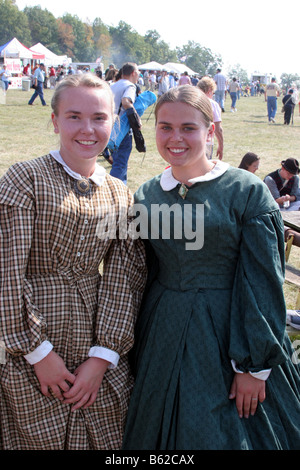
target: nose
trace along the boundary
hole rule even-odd
[[[177,141],[175,142],[181,141],[183,140],[182,133],[181,135],[181,130],[179,129],[174,128],[172,131],[171,137],[171,141]]]
[[[82,126],[81,131],[87,134],[89,134],[93,132],[93,128],[92,121],[89,119],[86,119],[82,120]]]

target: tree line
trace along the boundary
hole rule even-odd
[[[222,58],[208,49],[195,42],[190,41],[184,46],[173,49],[163,40],[155,29],[147,31],[143,37],[123,20],[116,26],[108,26],[98,17],[93,20],[82,21],[78,16],[65,13],[62,17],[56,18],[47,9],[43,9],[39,6],[29,7],[19,10],[14,0],[0,0],[0,16],[1,20],[0,35],[0,46],[15,37],[28,48],[39,42],[58,55],[66,55],[71,58],[73,62],[95,62],[97,58],[102,57],[102,61],[106,66],[110,63],[114,63],[118,69],[126,61],[131,61],[140,64],[148,62],[153,60],[163,64],[169,62],[178,62],[182,57],[186,57],[185,64],[200,75],[215,74],[216,68],[222,66]]]
[[[113,62],[118,69],[126,61],[131,61],[139,64],[156,61],[162,64],[169,62],[178,62],[184,57],[184,63],[201,76],[206,75],[214,76],[217,68],[222,68],[223,62],[221,56],[193,41],[189,41],[186,45],[173,49],[163,40],[155,29],[147,31],[143,37],[123,20],[116,26],[107,26],[98,16],[93,20],[81,21],[78,16],[67,13],[56,19],[51,12],[38,6],[26,7],[23,11],[19,10],[14,0],[0,0],[0,16],[1,20],[0,35],[0,46],[16,37],[28,48],[39,42],[58,55],[66,55],[71,58],[73,62],[95,62],[100,56],[105,66]],[[249,78],[247,72],[237,63],[228,70],[228,78],[237,77],[242,84],[249,84]],[[287,88],[294,84],[300,87],[300,78],[298,74],[289,74],[283,73],[280,78],[282,86]]]

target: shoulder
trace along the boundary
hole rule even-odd
[[[245,219],[249,218],[275,210],[279,209],[267,186],[259,177],[249,171],[237,168],[230,167],[223,177],[223,182],[227,189],[227,191],[231,190],[241,202],[245,209],[244,208]]]
[[[137,190],[134,195],[134,199],[136,203],[141,202],[142,202],[147,199],[155,200],[157,199],[157,195],[162,191],[161,185],[160,184],[161,174],[159,174],[142,184]]]
[[[34,175],[41,174],[45,166],[49,165],[53,159],[49,154],[44,156],[36,158],[26,161],[18,162],[12,165],[5,174],[0,180],[1,183],[8,180],[16,183],[17,184],[21,185],[23,181],[27,181],[33,177]]]
[[[38,158],[31,160],[13,164],[0,180],[0,204],[14,205],[30,209],[32,208],[36,197],[36,189],[39,184],[43,184],[45,173],[43,169],[51,159],[50,155]]]
[[[221,113],[221,109],[219,105],[215,100],[211,99],[210,100],[212,107],[214,118],[214,122],[217,122],[222,121]]]
[[[106,174],[104,184],[106,188],[111,194],[111,199],[114,203],[118,200],[123,205],[131,205],[133,201],[133,197],[131,192],[127,186],[119,179],[112,176],[108,174]]]

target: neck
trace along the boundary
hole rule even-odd
[[[215,163],[210,160],[209,160],[205,159],[201,165],[198,165],[194,167],[190,167],[182,168],[174,166],[172,166],[172,173],[175,179],[186,185],[191,185],[190,180],[199,176],[202,176],[209,172],[214,168],[215,164]]]
[[[67,158],[66,159],[62,153],[61,154],[61,155],[64,161],[70,169],[76,173],[80,174],[83,177],[89,178],[94,173],[96,164],[96,160],[97,156],[92,159],[85,160],[81,162],[77,162],[71,161]]]

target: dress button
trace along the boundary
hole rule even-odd
[[[86,218],[84,221],[85,224],[88,224],[88,220]]]
[[[85,238],[85,236],[81,236],[80,239],[81,240],[83,241]]]
[[[80,257],[81,255],[81,253],[79,252],[77,252],[77,257]]]

